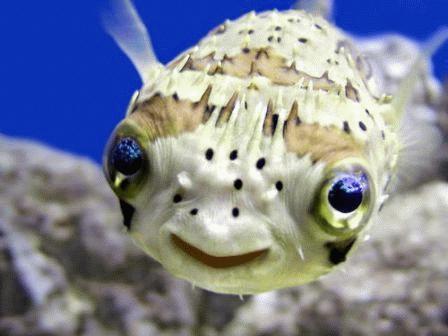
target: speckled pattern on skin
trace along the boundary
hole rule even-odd
[[[375,94],[374,79],[367,61],[358,53],[346,35],[324,19],[298,10],[279,12],[275,10],[257,14],[252,12],[234,21],[227,21],[212,31],[196,45],[165,66],[157,62],[153,54],[137,56],[133,59],[145,84],[131,102],[126,118],[118,125],[106,151],[105,172],[114,191],[120,199],[130,235],[138,245],[173,274],[198,286],[217,292],[243,294],[261,292],[310,282],[329,272],[347,259],[348,255],[362,240],[378,210],[387,197],[386,186],[394,172],[401,145],[396,134],[401,111],[396,110],[390,96]],[[145,153],[141,170],[129,176],[118,170],[110,161],[110,154],[124,137],[134,137]],[[345,186],[339,193],[345,203],[361,198],[349,213],[330,204],[327,196],[342,176],[349,176],[358,188],[354,191]],[[138,17],[129,1],[123,1],[130,25],[138,27],[129,41],[115,35],[122,48],[132,57],[132,42],[146,40]],[[142,68],[140,56],[148,61]]]

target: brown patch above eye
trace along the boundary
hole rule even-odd
[[[208,118],[211,113],[208,102],[212,88],[210,85],[204,92],[201,98],[198,102],[192,102],[187,99],[183,99],[176,93],[170,96],[163,96],[157,93],[147,100],[138,105],[135,112],[126,118],[136,123],[141,129],[145,131],[147,136],[150,141],[160,137],[165,137],[175,135],[184,132],[189,132],[193,131]]]
[[[288,151],[296,153],[301,156],[310,154],[313,162],[321,160],[327,162],[332,162],[340,160],[347,157],[362,156],[361,147],[352,137],[341,129],[334,127],[324,127],[317,124],[305,124],[303,123],[296,125],[293,118],[291,118],[285,133],[285,140]]]

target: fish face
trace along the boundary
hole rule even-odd
[[[315,280],[346,260],[348,255],[362,238],[384,198],[385,186],[395,166],[396,143],[382,116],[393,108],[372,93],[369,83],[371,79],[345,36],[326,21],[301,11],[273,12],[258,14],[251,13],[233,22],[227,22],[214,30],[196,46],[181,55],[171,63],[152,72],[136,99],[132,99],[126,118],[117,126],[105,152],[104,169],[109,182],[120,201],[126,227],[136,244],[173,274],[203,288],[222,293],[249,294],[302,284]]]
[[[105,171],[111,186],[121,201],[125,223],[136,244],[157,260],[173,274],[203,288],[224,293],[255,293],[309,282],[331,271],[334,266],[343,262],[366,226],[376,205],[375,184],[368,163],[356,146],[352,148],[340,138],[348,140],[346,133],[341,130],[323,129],[312,127],[308,130],[299,125],[302,143],[319,141],[333,148],[318,151],[310,150],[300,154],[290,149],[295,147],[287,142],[288,122],[278,123],[270,137],[262,134],[267,121],[269,107],[261,102],[250,111],[251,105],[236,102],[226,123],[219,124],[220,110],[214,111],[205,123],[198,123],[195,129],[184,131],[176,119],[166,121],[166,128],[157,128],[158,136],[149,131],[151,123],[147,119],[154,104],[160,109],[160,100],[171,101],[172,97],[162,98],[156,95],[138,108],[120,124],[111,139],[105,157]],[[258,94],[254,94],[248,101],[255,103]],[[323,139],[334,136],[331,141]]]

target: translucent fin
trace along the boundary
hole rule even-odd
[[[110,0],[111,4],[108,10],[103,13],[102,19],[105,29],[112,37],[121,49],[129,58],[132,62],[137,70],[144,84],[145,83],[148,72],[151,67],[159,63],[153,50],[150,38],[146,28],[131,1],[132,0]]]
[[[307,11],[309,13],[320,16],[332,22],[333,14],[333,0],[297,0],[293,6],[294,9],[298,9]]]
[[[426,182],[438,178],[439,168],[442,158],[440,148],[442,144],[442,135],[437,125],[436,116],[436,112],[426,106],[420,105],[406,112],[398,130],[402,145],[398,159],[397,166],[397,174],[396,179],[392,181],[390,190],[398,191],[412,188]]]
[[[412,100],[420,75],[424,69],[422,68],[430,58],[448,39],[448,28],[443,28],[436,33],[428,42],[424,44],[422,51],[412,66],[409,72],[402,81],[392,103],[395,113],[393,117],[393,125],[396,129],[401,140],[401,147],[397,167],[397,179],[392,182],[391,190],[400,190],[412,188],[424,182],[437,178],[439,166],[442,158],[440,150],[442,143],[442,138],[441,133],[437,125],[437,119],[436,112],[429,106],[421,104],[407,108],[408,103]]]
[[[427,43],[424,44],[422,51],[413,65],[410,71],[402,81],[392,101],[392,104],[396,112],[393,124],[398,127],[405,111],[407,104],[411,100],[418,78],[421,68],[425,63],[448,39],[448,27],[444,27],[434,34]]]

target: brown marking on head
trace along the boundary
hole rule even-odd
[[[209,107],[208,100],[212,89],[210,85],[205,91],[199,102],[194,103],[188,100],[179,98],[176,93],[172,96],[163,96],[156,94],[147,100],[138,105],[135,112],[127,118],[132,120],[138,124],[147,134],[149,140],[152,141],[160,137],[166,137],[176,135],[185,132],[192,132],[202,123]]]
[[[212,90],[212,86],[210,84],[206,89],[198,102],[193,103],[194,110],[195,109],[200,110],[204,110],[207,108],[210,96]]]
[[[264,57],[268,59],[269,59],[269,54],[266,48],[259,48],[255,56],[255,60],[257,60],[262,57]]]
[[[341,130],[335,127],[324,127],[318,124],[304,124],[302,123],[296,124],[294,117],[290,117],[287,126],[285,133],[285,141],[288,151],[303,156],[309,153],[313,162],[320,161],[324,161],[328,163],[337,161],[344,158],[356,156],[358,157],[362,156],[362,148],[353,138],[345,133]]]
[[[211,116],[213,112],[216,108],[216,105],[207,105],[204,112],[202,120],[203,123],[206,123],[209,119]]]
[[[274,102],[270,101],[268,103],[266,112],[263,124],[263,131],[264,135],[268,136],[272,136],[274,132],[277,125],[275,124],[274,126],[274,112],[273,103]],[[277,117],[278,119],[278,114]]]
[[[309,76],[313,82],[313,86],[314,90],[318,90],[329,91],[334,85],[334,81],[330,80],[329,77],[328,71],[326,71],[322,76],[318,78]]]
[[[363,83],[372,98],[379,99],[372,93],[370,88],[367,82],[370,80],[373,75],[373,71],[371,65],[366,58],[366,56],[361,54],[356,48],[351,41],[347,40],[340,40],[337,44],[335,52],[337,54],[341,54],[346,57],[346,61],[350,63],[349,57],[353,60]],[[358,92],[348,80],[346,87],[346,96],[350,99],[359,102],[359,96]]]
[[[250,70],[249,75],[253,76],[254,75],[263,75],[258,71],[257,67],[257,63],[253,61],[252,61],[251,65],[251,69]]]
[[[302,122],[301,121],[298,114],[299,113],[297,100],[296,102],[295,100],[294,103],[292,105],[286,121],[287,122],[287,126],[292,125],[298,125]]]
[[[228,58],[224,58],[222,62],[223,68],[223,73],[229,75],[241,78],[249,77],[251,71],[251,67],[252,63],[255,58],[256,54],[255,50],[246,48],[245,50],[233,57],[229,60]]]
[[[215,52],[211,52],[206,56],[200,59],[194,59],[190,57],[186,65],[182,70],[186,69],[191,70],[202,70],[202,71],[208,68],[217,67],[218,63],[214,58]],[[187,65],[188,63],[188,68],[186,67]]]
[[[296,69],[296,63],[288,65],[287,60],[283,57],[275,53],[274,49],[270,47],[254,49],[245,48],[238,54],[232,57],[226,55],[220,60],[215,59],[215,55],[213,52],[204,57],[194,59],[190,57],[181,70],[206,71],[210,75],[217,73],[242,78],[249,78],[255,76],[263,76],[269,79],[275,84],[289,86],[296,84],[303,79],[303,87],[307,88],[311,80],[312,81],[314,90],[321,90],[328,91],[335,85],[333,81],[329,79],[327,71],[321,77],[315,77]],[[173,69],[180,61],[169,63],[168,68]]]
[[[220,74],[224,74],[224,71],[221,62],[217,62],[212,64],[207,73],[209,75]]]
[[[352,84],[349,79],[347,79],[347,83],[345,87],[345,93],[347,98],[356,102],[359,102],[359,95],[358,91]]]
[[[228,122],[232,113],[238,98],[238,94],[236,91],[231,97],[225,106],[222,107],[219,113],[219,116],[216,122],[216,126],[220,126]]]
[[[251,82],[247,87],[248,90],[253,90],[257,91],[259,90],[258,86],[254,83]]]

